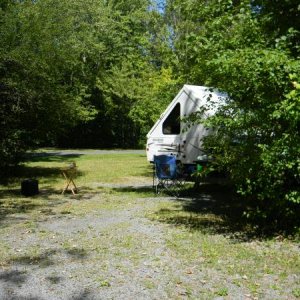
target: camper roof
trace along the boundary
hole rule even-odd
[[[196,96],[198,96],[198,97],[203,95],[203,92],[213,92],[219,95],[220,96],[226,96],[226,95],[218,90],[218,89],[210,87],[203,86],[189,85],[184,85],[183,87],[183,91],[184,90],[191,92]]]
[[[207,109],[205,114],[210,115],[214,114],[216,112],[217,106],[219,106],[227,96],[226,94],[221,92],[216,89],[210,87],[191,85],[184,85],[183,87],[175,97],[170,103],[161,116],[153,126],[147,135],[148,138],[158,125],[164,117],[168,111],[170,111],[175,104],[178,100],[179,96],[184,92],[188,95],[188,98],[197,99],[201,99],[203,104],[208,104],[207,100],[209,100],[210,99],[209,94],[212,94],[218,98],[214,97],[213,97],[215,101],[211,101],[211,105],[207,105]],[[218,104],[216,105],[213,104]]]

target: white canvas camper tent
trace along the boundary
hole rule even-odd
[[[154,155],[171,155],[176,156],[176,160],[184,164],[189,165],[195,164],[196,161],[199,160],[199,156],[205,156],[202,147],[202,139],[210,133],[212,129],[207,129],[201,124],[197,124],[189,128],[186,123],[182,119],[202,109],[204,106],[205,110],[204,117],[214,114],[218,106],[222,105],[227,96],[226,94],[211,89],[207,87],[190,85],[184,85],[183,87],[166,109],[159,119],[154,125],[147,135],[147,144],[146,148],[147,152],[147,160],[152,163],[154,159]]]

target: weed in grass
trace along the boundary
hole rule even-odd
[[[72,243],[70,241],[66,240],[61,244],[61,245],[64,250],[67,251],[71,250],[73,247]]]
[[[296,288],[292,290],[292,293],[294,297],[299,298],[300,298],[300,287],[298,288]]]
[[[281,290],[281,288],[276,284],[272,284],[270,287],[271,289],[276,290]]]
[[[216,295],[221,296],[228,296],[228,288],[224,287],[223,287],[219,289],[215,292]]]
[[[192,294],[192,288],[190,287],[185,287],[186,291],[187,292],[185,292],[187,297],[190,297]]]
[[[260,284],[258,284],[255,282],[249,282],[247,285],[248,289],[250,290],[251,294],[256,295],[258,294],[259,290]]]
[[[132,249],[132,248],[134,245],[134,240],[133,236],[129,235],[126,236],[121,239],[123,240],[119,240],[118,243],[119,246],[126,249]]]
[[[155,283],[151,280],[149,279],[144,279],[142,283],[145,288],[150,289],[155,289],[156,287]]]
[[[31,221],[27,221],[24,223],[24,227],[28,229],[30,232],[34,233],[37,229],[37,224],[35,220],[29,220]]]
[[[241,287],[242,286],[242,282],[241,279],[234,279],[233,278],[232,283],[238,287]]]
[[[97,278],[96,280],[99,285],[99,287],[110,287],[111,285],[111,284],[108,279],[104,279],[101,277]]]

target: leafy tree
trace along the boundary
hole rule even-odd
[[[160,15],[154,10],[149,9],[150,2],[146,0],[124,1],[112,1],[80,0],[75,2],[47,0],[43,1],[2,1],[0,31],[1,35],[0,64],[2,110],[1,125],[2,162],[7,165],[16,163],[20,158],[20,153],[31,147],[53,143],[60,136],[61,144],[87,146],[123,147],[136,146],[141,136],[140,121],[134,113],[136,108],[144,103],[155,80],[160,81],[160,68],[162,64],[159,54],[166,48],[161,44],[153,45],[163,36],[156,34],[157,24],[162,21]]]
[[[279,220],[281,216],[291,214],[299,205],[299,117],[298,111],[299,107],[298,86],[300,70],[299,57],[299,8],[295,1],[275,1],[275,5],[265,1],[197,1],[187,0],[182,2],[169,0],[167,10],[173,30],[173,42],[176,59],[175,73],[179,74],[179,81],[216,87],[227,92],[230,99],[217,115],[209,120],[207,125],[216,128],[215,134],[206,141],[206,146],[216,158],[215,163],[228,171],[241,194],[254,199],[253,204],[263,217],[274,216]]]
[[[86,60],[87,44],[82,43],[82,37],[88,35],[88,13],[87,9],[78,10],[76,6],[67,2],[57,1],[39,1],[35,2],[23,1],[7,7],[2,13],[0,29],[1,35],[0,63],[1,77],[1,107],[3,112],[1,120],[2,130],[1,138],[2,152],[1,162],[5,165],[15,162],[21,149],[25,150],[41,142],[52,139],[68,124],[73,124],[83,119],[88,120],[94,113],[92,107],[86,102],[88,87],[86,76],[88,71],[85,65]]]
[[[131,147],[142,146],[145,141],[145,135],[153,121],[145,112],[153,109],[159,115],[156,108],[164,105],[163,101],[152,87],[164,79],[164,73],[160,70],[163,66],[164,57],[169,48],[163,34],[166,29],[163,25],[163,17],[155,10],[149,9],[150,1],[108,1],[107,6],[110,10],[110,17],[112,21],[110,27],[109,40],[104,45],[106,49],[106,62],[101,72],[94,71],[95,80],[91,82],[90,101],[98,111],[95,120],[80,124],[67,133],[68,138],[64,137],[58,142],[62,145],[82,146],[87,145],[94,147]],[[75,139],[79,131],[84,138],[79,141]]]

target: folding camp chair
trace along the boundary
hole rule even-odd
[[[167,155],[161,155],[157,156],[154,156],[154,163],[153,182],[153,186],[157,194],[163,189],[170,192],[172,194],[178,196],[178,195],[183,183],[183,181],[180,175],[179,169],[177,165],[175,156]]]

